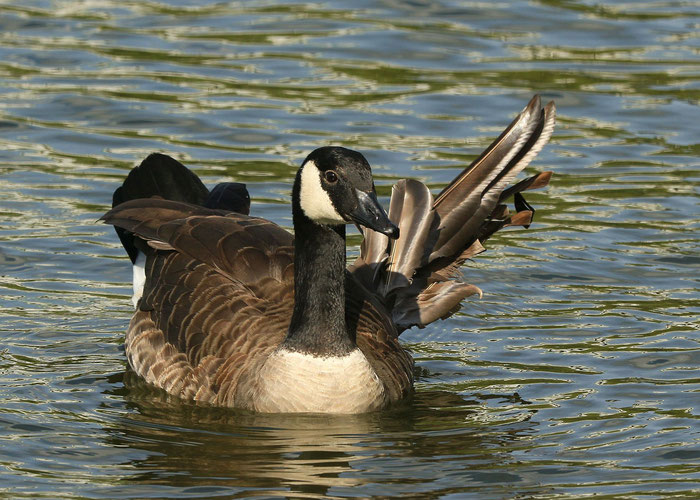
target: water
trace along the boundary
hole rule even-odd
[[[306,4],[282,2],[87,1],[14,1],[0,3],[0,496],[11,498],[198,498],[288,495],[297,498],[395,496],[419,498],[578,498],[595,494],[611,498],[696,498],[700,493],[698,295],[698,188],[700,177],[698,134],[700,8],[693,1],[613,2],[535,0],[530,2],[371,2]],[[130,269],[112,229],[96,223],[126,171],[152,151],[168,152],[194,168],[209,185],[226,179],[247,182],[256,213],[290,227],[289,190],[296,167],[312,148],[333,142],[363,151],[372,164],[384,203],[394,180],[410,175],[438,190],[491,140],[535,92],[558,103],[558,129],[532,168],[556,171],[551,187],[527,197],[538,210],[531,230],[507,230],[488,242],[489,251],[464,268],[466,279],[484,289],[485,298],[466,300],[458,316],[402,336],[417,360],[417,396],[405,408],[355,417],[263,416],[195,406],[169,398],[125,374],[122,337],[130,316]],[[356,253],[360,239],[355,235],[349,252]]]

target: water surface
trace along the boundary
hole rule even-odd
[[[700,263],[698,243],[700,10],[694,1],[612,2],[538,0],[529,2],[364,2],[346,3],[130,1],[14,1],[0,1],[0,495],[14,498],[202,498],[288,495],[296,498],[398,496],[418,498],[578,498],[599,493],[611,498],[696,498],[700,491],[698,293]],[[246,182],[253,197],[254,213],[291,227],[289,192],[296,167],[312,148],[331,143],[358,149],[370,159],[383,203],[396,179],[414,176],[438,191],[478,154],[536,92],[558,104],[558,126],[551,143],[528,170],[555,170],[552,186],[527,197],[538,213],[530,230],[506,230],[489,241],[488,250],[464,268],[465,279],[485,290],[484,299],[467,299],[457,316],[401,336],[418,362],[415,400],[395,410],[353,417],[267,416],[200,407],[169,398],[126,373],[122,339],[131,314],[129,264],[111,228],[96,223],[128,170],[152,151],[167,152],[189,165],[209,184],[225,180]],[[349,253],[357,253],[359,238],[352,237]]]

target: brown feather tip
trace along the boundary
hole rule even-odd
[[[530,185],[523,190],[528,190],[539,189],[547,186],[548,185],[553,174],[553,171],[546,171],[538,174]]]
[[[533,212],[529,210],[523,210],[514,215],[510,219],[510,223],[507,225],[514,226],[523,226],[527,227],[531,224],[533,216]]]

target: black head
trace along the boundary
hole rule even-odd
[[[344,148],[327,146],[316,149],[304,160],[296,178],[294,194],[294,202],[307,218],[318,224],[327,225],[337,225],[355,223],[398,239],[398,228],[389,220],[387,215],[377,200],[370,165],[361,153]]]

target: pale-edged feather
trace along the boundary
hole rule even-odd
[[[434,282],[445,281],[450,279],[457,278],[460,274],[460,269],[466,260],[470,259],[486,250],[480,239],[475,239],[472,244],[463,251],[460,255],[455,258],[450,258],[436,259],[430,263],[421,270],[420,276],[424,277],[426,285]]]
[[[386,271],[387,275],[380,292],[386,296],[396,288],[406,286],[411,282],[416,269],[427,262],[428,248],[430,248],[428,241],[431,235],[435,213],[432,209],[433,201],[432,195],[427,187],[421,182],[410,179],[404,179],[394,185],[388,215],[391,220],[398,224],[401,236],[390,243],[389,256]]]
[[[368,290],[379,290],[381,286],[380,280],[385,276],[384,270],[386,262],[388,258],[389,240],[388,236],[370,229],[364,228],[359,228],[363,235],[363,239],[360,250],[360,255],[348,268],[355,278],[361,282]]]
[[[285,270],[291,259],[292,234],[268,220],[234,213],[222,215],[220,211],[168,200],[152,198],[129,201],[107,212],[101,219],[108,223],[119,226],[146,240],[150,245],[159,249],[173,249],[192,258],[208,264],[225,274],[235,279],[240,266],[235,260],[242,249],[255,248],[270,255],[278,253],[285,262],[276,266],[276,274],[280,276],[285,275]],[[260,272],[267,274],[268,270],[264,269]],[[285,252],[280,252],[280,248],[285,248]]]
[[[527,144],[540,122],[540,99],[536,95],[525,108],[497,140],[469,167],[444,189],[436,199],[434,206],[440,217],[440,235],[433,251],[430,256],[430,260],[441,257],[447,257],[456,254],[469,244],[469,240],[497,203],[500,195],[498,188],[499,182],[494,183],[498,177],[505,178],[504,172],[510,165],[512,170],[511,160],[521,153],[521,148]]]
[[[393,311],[393,320],[400,329],[405,329],[415,326],[422,328],[437,320],[451,315],[458,309],[462,300],[467,297],[476,294],[482,295],[482,291],[476,286],[456,281],[434,282],[415,297],[405,295],[399,297]]]

